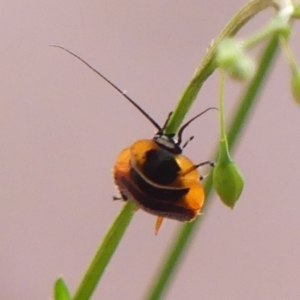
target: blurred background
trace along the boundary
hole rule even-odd
[[[140,138],[151,138],[155,132],[153,126],[119,94],[90,70],[63,51],[47,46],[53,44],[64,46],[78,54],[123,89],[161,124],[176,103],[211,41],[245,2],[241,0],[185,1],[77,1],[56,1],[0,1],[1,42],[0,53],[1,64],[0,173],[1,200],[0,205],[0,299],[50,299],[55,278],[62,275],[73,292],[76,288],[100,241],[122,207],[122,202],[112,202],[112,196],[116,194],[111,173],[118,152]],[[299,299],[300,295],[300,217],[299,153],[300,145],[300,108],[293,102],[289,88],[290,73],[284,57],[280,55],[235,153],[235,159],[244,175],[246,183],[242,197],[233,211],[226,207],[216,198],[181,265],[180,270],[164,299],[170,300],[193,299]],[[169,220],[164,223],[158,236],[154,236],[155,217],[138,210],[109,266],[93,299],[129,300],[142,298],[180,224]],[[187,147],[185,154],[197,162],[209,159],[218,137],[218,114],[211,111],[186,129],[186,136],[195,135],[195,140]],[[188,117],[217,104],[218,88],[218,76],[213,76],[205,85]],[[226,85],[226,109],[228,116],[244,88],[242,84],[231,82]],[[245,37],[263,24],[274,14],[271,9],[257,16],[238,36]],[[294,51],[299,61],[299,24],[295,24],[295,37],[291,40]]]

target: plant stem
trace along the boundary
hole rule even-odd
[[[223,38],[235,35],[240,28],[259,12],[268,7],[274,5],[273,0],[252,0],[243,7],[229,23],[211,46],[191,81],[188,85],[176,107],[166,128],[165,133],[175,133],[178,129],[184,118],[184,117],[191,106],[204,82],[215,69],[214,58],[218,44]],[[129,202],[124,205],[122,210],[110,228],[98,249],[95,256],[87,270],[85,275],[74,296],[73,300],[86,300],[90,298],[98,283],[104,271],[119,243],[128,226],[133,215],[133,204]],[[191,223],[186,225],[182,231],[182,239],[187,241],[196,223]],[[211,178],[206,179],[206,190],[211,184]],[[178,258],[181,254],[181,251],[177,249]],[[150,298],[154,300],[159,298]]]
[[[90,298],[94,291],[103,273],[120,241],[130,222],[133,216],[133,212],[135,205],[131,202],[127,202],[123,207],[123,208],[108,231],[101,244],[97,250],[95,256],[91,262],[75,294],[72,300],[86,300]]]
[[[278,47],[278,37],[274,35],[271,39],[262,55],[259,64],[258,62],[259,68],[247,89],[233,117],[227,137],[228,139],[229,149],[232,149],[238,140],[240,134],[257,100],[258,93],[261,89],[264,80],[270,68],[271,64],[274,60]],[[162,268],[156,273],[155,280],[150,288],[148,293],[145,298],[148,300],[156,300],[161,299],[175,273],[183,255],[184,255],[194,233],[204,219],[205,214],[197,219],[197,221],[183,225],[175,237],[172,245],[166,254]],[[212,190],[212,174],[206,179],[205,188],[207,199],[210,197]],[[203,211],[207,211],[208,208],[211,201],[206,201]]]
[[[215,70],[216,66],[214,63],[215,54],[220,41],[227,37],[233,36],[253,17],[261,11],[271,6],[275,6],[273,0],[252,0],[243,7],[232,19],[226,26],[224,29],[215,40],[208,50],[206,55],[200,65],[197,69],[192,79],[183,93],[169,121],[165,130],[166,134],[176,133],[186,114],[195,100],[204,82],[211,74]]]
[[[220,124],[220,140],[226,140],[226,136],[225,121],[224,115],[225,115],[224,109],[224,105],[225,81],[225,74],[224,70],[220,69],[220,79],[219,98],[219,106]]]
[[[281,37],[281,39],[280,40],[283,51],[288,61],[289,66],[292,71],[294,74],[297,73],[298,69],[297,62],[293,54],[291,49],[290,48],[286,39],[287,38]]]

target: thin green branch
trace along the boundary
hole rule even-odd
[[[219,107],[220,125],[220,136],[221,140],[226,140],[225,120],[224,102],[225,88],[225,71],[221,69],[220,70],[220,79],[219,98]]]
[[[84,276],[82,281],[79,286],[72,300],[85,300],[89,299],[93,293],[109,262],[113,254],[121,240],[133,216],[133,212],[135,205],[131,202],[127,202],[117,217],[109,230],[103,240],[97,251],[95,256],[91,262]]]
[[[166,133],[171,133],[176,132],[183,120],[185,115],[191,106],[204,82],[215,69],[216,67],[213,60],[219,42],[225,37],[231,36],[235,35],[237,31],[255,15],[262,10],[273,5],[273,0],[252,0],[241,9],[236,16],[232,19],[212,45],[197,70],[191,82],[190,82],[172,115],[169,123],[166,129]],[[104,271],[119,243],[129,224],[133,214],[133,204],[129,202],[123,206],[123,208],[119,215],[107,233],[102,243],[98,249],[95,256],[87,270],[82,281],[75,294],[73,300],[85,300],[89,299],[97,285]],[[185,225],[184,230],[189,231],[189,225],[192,229],[194,223]],[[211,180],[209,177],[206,183],[206,187],[210,185]],[[154,300],[159,298],[150,298]],[[180,250],[178,254],[180,257]]]
[[[208,50],[208,51],[200,65],[197,69],[192,79],[183,93],[176,107],[165,130],[165,133],[176,133],[190,107],[195,100],[205,80],[212,74],[216,67],[214,59],[217,48],[220,42],[225,38],[233,36],[253,17],[261,11],[271,6],[275,6],[273,0],[252,0],[243,7],[232,19],[226,26],[224,29],[215,40]]]
[[[247,122],[248,117],[256,102],[258,94],[262,86],[273,61],[278,48],[278,39],[277,36],[271,39],[262,55],[258,64],[259,68],[247,89],[233,117],[227,137],[228,139],[229,148],[232,149],[235,145],[243,128]],[[166,254],[162,268],[158,271],[154,281],[145,299],[150,300],[156,300],[161,299],[176,271],[182,258],[185,253],[193,235],[203,221],[207,214],[203,214],[197,221],[183,225],[175,237],[172,245]],[[207,201],[212,192],[212,176],[210,175],[206,180],[205,185],[205,189],[207,197],[206,203],[204,207],[204,212],[206,212],[211,202],[212,201]]]

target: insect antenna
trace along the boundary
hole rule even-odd
[[[190,142],[194,139],[194,136],[192,136],[188,138],[181,148],[184,149],[189,143]]]
[[[50,45],[50,47],[53,47],[61,49],[67,52],[79,60],[83,63],[89,68],[97,74],[122,95],[134,106],[155,126],[159,132],[162,132],[162,129],[158,123],[145,111],[132,99],[127,95],[125,91],[123,91],[118,87],[111,81],[93,67],[83,59],[74,53],[67,49],[61,46],[55,45]]]
[[[196,119],[201,116],[208,111],[213,109],[217,110],[219,109],[215,107],[212,107],[208,108],[202,112],[198,114],[191,119],[183,125],[181,127],[178,132],[177,137],[178,137],[176,145],[177,143],[178,147],[181,143],[182,141],[182,135],[184,130]]]

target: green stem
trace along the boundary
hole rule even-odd
[[[243,48],[246,49],[250,49],[255,46],[259,43],[263,41],[277,33],[281,32],[288,36],[290,31],[289,19],[286,18],[281,16],[281,14],[279,14],[274,18],[270,21],[270,22],[265,28],[254,35],[246,39],[243,43]]]
[[[294,75],[295,74],[298,72],[298,67],[297,62],[292,52],[292,51],[289,46],[286,38],[282,37],[281,38],[280,40],[283,51],[288,61],[290,67]]]
[[[225,74],[224,70],[220,69],[220,80],[219,99],[219,106],[220,124],[220,139],[222,140],[226,140],[225,119],[224,118],[225,113],[224,110],[224,99],[225,81]]]
[[[82,281],[79,286],[72,300],[85,300],[89,299],[93,293],[109,262],[121,239],[129,224],[133,216],[133,212],[135,205],[131,202],[127,202],[117,217],[109,230],[103,240],[97,251],[95,256],[91,262],[84,276]]]
[[[220,73],[220,78],[219,99],[219,106],[220,126],[220,133],[219,150],[219,154],[217,159],[216,157],[217,164],[220,163],[224,165],[228,163],[231,159],[229,151],[226,133],[225,120],[224,102],[225,84],[225,71],[221,68],[219,69]]]
[[[221,40],[227,37],[234,36],[250,19],[261,11],[271,6],[274,6],[273,0],[253,0],[248,3],[237,13],[220,34],[215,40],[209,49],[206,55],[198,68],[195,73],[192,79],[186,88],[177,104],[177,106],[172,115],[165,130],[166,134],[176,133],[185,116],[186,115],[205,81],[211,74],[215,70],[216,66],[214,63],[214,57],[218,46]]]
[[[238,30],[256,14],[266,8],[273,5],[273,0],[252,0],[247,4],[245,5],[229,23],[221,33],[210,48],[185,91],[182,97],[173,113],[166,129],[166,133],[173,133],[177,131],[184,118],[185,115],[195,99],[203,83],[215,69],[216,67],[213,61],[216,50],[219,43],[224,37],[234,36]],[[124,207],[108,232],[98,249],[95,256],[87,270],[82,281],[75,294],[73,300],[84,300],[89,299],[97,285],[104,271],[119,243],[132,217],[133,203],[132,205],[129,201]],[[193,224],[189,224],[185,227],[188,232],[189,225],[193,229]],[[208,179],[206,185],[207,186],[211,179]]]
[[[227,137],[228,139],[229,148],[232,149],[235,144],[238,140],[238,138],[257,99],[257,95],[261,89],[263,82],[274,59],[278,48],[278,36],[272,37],[265,50],[258,64],[259,68],[247,89],[233,117]],[[185,253],[194,233],[199,227],[207,214],[203,214],[197,221],[183,225],[174,239],[172,246],[166,254],[162,268],[158,272],[154,282],[145,298],[148,300],[156,300],[161,299],[175,273],[176,270],[182,258]],[[211,195],[212,189],[212,174],[206,179],[205,188],[207,199]],[[204,207],[204,211],[208,211],[207,210],[211,201],[207,201]]]

